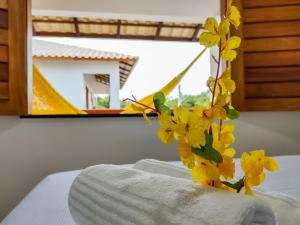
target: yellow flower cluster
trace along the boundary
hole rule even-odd
[[[219,24],[215,18],[211,17],[207,19],[204,26],[207,31],[202,33],[199,39],[200,44],[205,45],[203,46],[210,47],[219,46],[222,59],[231,62],[237,57],[237,52],[233,49],[237,49],[240,45],[241,41],[240,37],[233,36],[228,39],[227,40],[227,36],[230,30],[230,24],[234,25],[237,30],[240,24],[240,20],[241,16],[237,8],[232,5],[232,1],[229,1],[225,19]]]
[[[241,166],[245,174],[244,181],[245,190],[247,194],[252,195],[253,193],[251,189],[252,186],[257,186],[261,184],[265,179],[265,175],[264,170],[265,169],[272,172],[276,171],[280,168],[279,167],[276,161],[273,159],[269,157],[265,156],[265,151],[263,150],[255,150],[257,151],[253,151],[249,153],[251,154],[245,153],[242,154],[241,162]]]
[[[244,187],[245,193],[250,195],[253,193],[250,187],[257,186],[263,182],[265,178],[264,169],[271,171],[277,171],[279,167],[274,159],[266,156],[264,150],[258,150],[242,154],[241,162],[241,166],[245,176],[238,180],[235,179],[235,163],[233,158],[237,151],[231,147],[235,140],[233,133],[236,126],[227,122],[239,118],[239,112],[230,105],[231,100],[230,97],[236,88],[235,82],[231,78],[231,73],[230,68],[226,68],[222,74],[219,74],[219,69],[214,76],[210,76],[208,80],[207,85],[212,95],[211,106],[206,108],[197,104],[194,108],[186,108],[179,106],[171,110],[165,104],[166,98],[162,92],[156,93],[153,98],[155,109],[136,102],[135,108],[144,113],[144,117],[149,121],[146,114],[151,111],[155,111],[158,115],[158,121],[161,127],[158,129],[157,134],[163,143],[168,144],[178,141],[178,149],[182,163],[191,170],[192,178],[194,182],[228,190],[238,192]],[[219,58],[215,60],[220,68],[221,60],[229,62],[233,61],[237,55],[236,49],[240,46],[241,40],[238,36],[228,37],[231,25],[237,29],[240,24],[240,14],[237,8],[229,1],[225,18],[219,24],[215,18],[208,18],[205,23],[205,31],[200,34],[199,42],[207,48],[219,46]]]

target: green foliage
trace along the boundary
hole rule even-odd
[[[107,96],[103,98],[101,97],[97,97],[97,103],[96,105],[97,109],[109,109],[110,107],[110,98],[111,97]]]
[[[153,96],[153,100],[156,110],[160,111],[158,112],[163,112],[170,113],[170,111],[169,107],[165,105],[166,100],[165,96],[162,92],[158,92]]]
[[[209,92],[204,92],[199,95],[187,95],[183,96],[182,104],[180,104],[184,107],[190,108],[196,106],[196,105],[200,105],[206,107],[208,107],[210,103],[210,97]]]
[[[178,106],[178,98],[171,98],[166,100],[165,105],[172,109]]]
[[[110,107],[110,98],[109,96],[103,97],[98,96],[97,98],[97,102],[96,107],[98,109],[109,109]],[[122,109],[127,107],[130,104],[127,102],[121,101],[121,107]]]
[[[166,100],[165,105],[172,109],[173,108],[177,107],[179,104],[184,107],[189,108],[191,108],[197,105],[200,105],[204,107],[208,107],[210,103],[210,96],[209,92],[204,92],[198,95],[181,95],[179,99],[177,98],[170,98]],[[181,105],[180,103],[181,101]]]
[[[165,95],[164,96],[163,92],[157,92],[153,97],[153,101],[156,108],[157,109],[163,105],[164,105],[164,104],[166,100]]]
[[[127,107],[130,103],[125,101],[121,101],[121,108],[123,109]]]
[[[201,146],[200,148],[192,148],[192,152],[199,156],[211,161],[218,163],[222,163],[223,162],[223,158],[219,151],[215,150],[212,146],[213,142],[213,137],[206,131],[205,130],[205,135],[206,141],[205,146]]]
[[[231,183],[226,181],[222,181],[223,184],[227,186],[236,190],[238,194],[244,186],[244,178],[243,178],[238,181],[234,183]]]
[[[228,104],[227,104],[223,107],[226,111],[227,117],[231,120],[238,119],[240,116],[240,112],[238,111],[233,107]]]

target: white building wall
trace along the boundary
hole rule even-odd
[[[204,18],[211,16],[215,16],[219,15],[220,9],[220,0],[162,0],[121,0],[73,0],[71,5],[69,0],[33,0],[32,3],[34,15],[39,15],[70,16],[104,18],[129,19],[156,20],[188,22],[204,22]]]
[[[79,109],[86,109],[84,74],[95,74],[99,73],[108,74],[115,80],[119,80],[119,63],[117,62],[86,61],[70,60],[53,60],[35,59],[34,63],[39,69],[44,76],[53,87],[65,98]],[[119,90],[114,88],[115,96],[118,96]],[[117,102],[117,100],[114,101]]]

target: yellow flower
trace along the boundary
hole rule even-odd
[[[245,152],[242,154],[241,161],[241,165],[242,169],[246,175],[256,176],[260,175],[263,171],[263,167],[259,162],[259,160],[255,157],[252,156],[252,155]]]
[[[230,24],[229,20],[226,20],[222,21],[219,25],[216,19],[212,17],[211,17],[207,19],[204,26],[207,31],[207,32],[202,32],[199,38],[199,43],[207,47],[212,47],[219,44],[221,38],[225,37],[225,35],[229,33]]]
[[[221,93],[224,94],[230,93],[234,93],[234,92],[236,88],[235,82],[231,79],[231,71],[228,67],[223,73],[221,77],[220,77],[218,81],[218,85],[219,85],[221,89]]]
[[[200,116],[198,113],[182,107],[179,107],[174,109],[173,114],[174,112],[174,120],[176,124],[175,128],[176,136],[184,138],[188,144],[189,144],[193,147],[198,147],[201,145],[205,145],[205,136],[204,131],[208,129],[209,127],[209,121],[205,118]]]
[[[205,109],[202,105],[195,105],[193,111],[199,115],[199,116],[203,117],[203,113]]]
[[[237,151],[233,148],[229,148],[225,149],[225,151],[223,153],[223,155],[233,158],[235,156],[236,152]]]
[[[158,129],[157,133],[162,142],[166,144],[170,144],[173,142],[174,138],[174,124],[171,116],[165,113],[161,113],[163,114],[158,115],[158,121],[159,123],[162,127]]]
[[[241,164],[242,169],[244,172],[245,176],[244,180],[245,190],[246,194],[252,195],[253,193],[251,189],[252,186],[257,186],[264,182],[265,178],[264,168],[270,171],[275,171],[279,169],[277,162],[273,159],[269,157],[265,156],[265,151],[263,150],[254,150],[256,151],[251,151],[250,154],[246,153],[242,153]]]
[[[235,83],[231,78],[231,71],[228,67],[223,73],[219,79],[217,81],[215,90],[215,94],[217,97],[220,93],[223,95],[227,95],[228,93],[232,93],[235,91],[236,87]],[[210,90],[213,90],[215,85],[216,79],[216,78],[212,76],[210,77],[209,77],[207,85],[209,86]]]
[[[220,164],[218,166],[220,173],[220,175],[224,177],[227,180],[229,180],[233,178],[235,174],[235,165],[234,161],[231,157],[224,155],[222,156],[224,161]]]
[[[265,151],[263,150],[254,150],[256,151],[251,151],[251,155],[257,158],[257,159],[263,167],[269,171],[273,172],[279,170],[279,166],[277,162],[277,161],[270,157],[265,156]]]
[[[235,136],[234,138],[233,132],[235,128],[234,124],[223,124],[220,129],[220,127],[218,124],[214,123],[212,124],[213,142],[213,147],[217,150],[222,153],[225,152],[225,148],[226,148],[230,145],[235,141]]]
[[[222,59],[230,62],[234,60],[236,58],[237,54],[237,52],[233,49],[237,49],[240,45],[241,41],[241,38],[236,36],[232,36],[228,41],[223,41],[222,44],[222,50],[221,55]]]
[[[232,0],[229,0],[228,3],[226,14],[226,18],[234,25],[237,30],[239,26],[240,25],[240,21],[241,17],[240,13],[237,7],[232,5]]]
[[[217,166],[213,163],[198,156],[195,156],[196,162],[197,164],[193,167],[192,172],[192,178],[195,183],[208,184],[211,182],[209,181],[218,181],[220,177],[220,172]]]
[[[194,154],[193,155],[191,146],[183,141],[180,141],[179,144],[178,149],[182,163],[187,167],[190,169],[192,169],[194,167],[195,163]]]
[[[217,119],[226,120],[227,116],[226,113],[226,109],[225,111],[224,107],[230,100],[230,96],[226,95],[217,95],[217,97],[215,99],[214,105],[210,108],[209,109],[205,109],[203,113],[205,116],[205,117],[209,119],[210,123],[215,119]]]
[[[255,176],[253,177],[249,176],[245,176],[244,181],[245,193],[248,195],[253,195],[253,192],[251,188],[253,186],[257,186],[264,182],[265,178],[265,174],[262,172],[259,176]]]

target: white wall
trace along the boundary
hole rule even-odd
[[[110,76],[119,78],[119,62],[110,62],[75,60],[53,60],[35,59],[34,62],[44,76],[55,89],[65,98],[78,108],[81,109],[85,109],[86,107],[84,76],[84,74],[98,74],[96,73],[110,74]]]
[[[220,0],[162,0],[121,0],[73,0],[71,5],[69,0],[33,0],[33,15],[49,15],[62,16],[95,17],[125,19],[159,20],[164,21],[195,22],[203,22],[204,18],[211,16],[215,16],[219,15],[219,6]]]
[[[163,145],[156,136],[156,122],[153,127],[149,127],[142,118],[101,118],[45,119],[20,119],[16,117],[0,117],[0,177],[1,181],[0,190],[0,220],[43,178],[51,173],[84,168],[91,165],[102,163],[132,163],[143,158],[154,158],[162,160],[178,160],[176,145]],[[300,112],[287,112],[253,113],[242,113],[241,119],[237,121],[236,138],[235,147],[240,151],[258,148],[265,148],[271,155],[290,154],[300,154]]]

